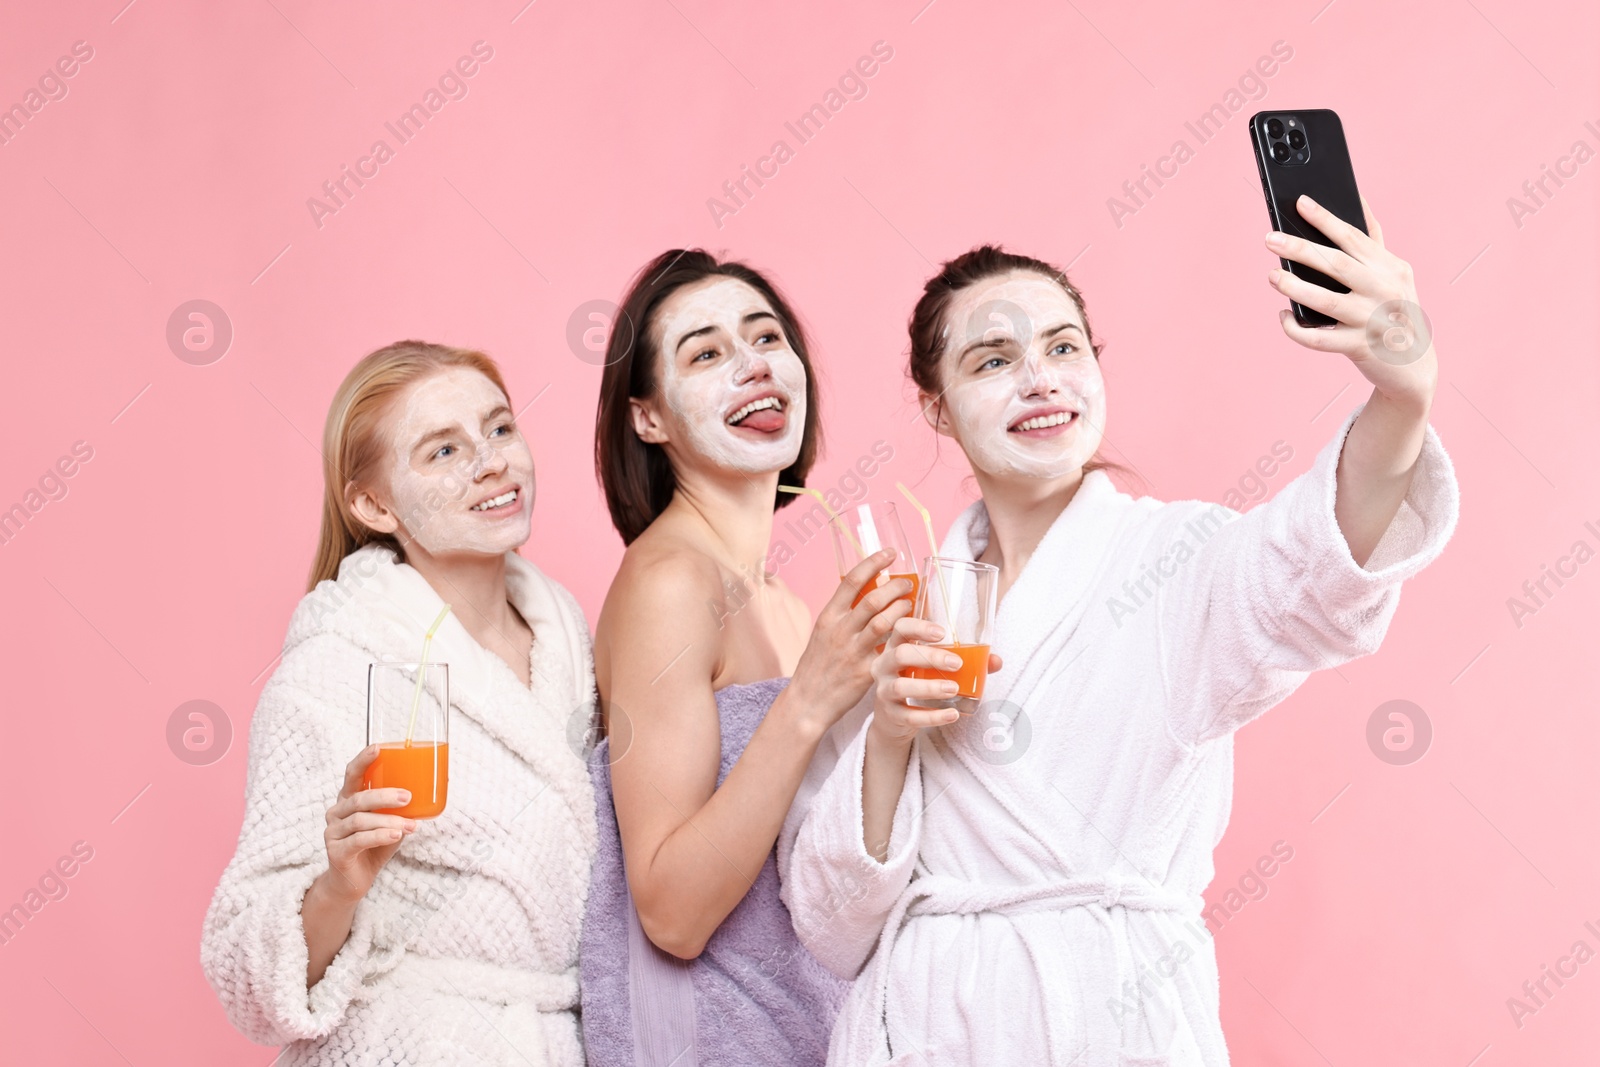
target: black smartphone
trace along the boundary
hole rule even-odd
[[[1341,122],[1335,111],[1323,109],[1296,111],[1265,111],[1253,115],[1249,124],[1252,142],[1273,229],[1333,248],[1334,243],[1300,215],[1295,203],[1300,195],[1306,194],[1340,218],[1366,233],[1365,219]],[[1296,262],[1281,258],[1282,267],[1297,277],[1340,294],[1349,291],[1348,287],[1321,272]],[[1293,312],[1299,325],[1310,327],[1336,325],[1336,319],[1291,300]]]

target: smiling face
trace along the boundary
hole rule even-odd
[[[486,375],[469,367],[450,367],[410,384],[397,398],[384,427],[391,446],[373,487],[354,489],[351,504],[358,518],[377,531],[394,534],[409,550],[414,544],[432,556],[462,553],[501,555],[527,542],[535,491],[533,459],[503,393]]]
[[[737,279],[723,276],[684,286],[663,301],[653,317],[657,353],[657,388],[655,396],[631,400],[634,429],[642,441],[663,445],[677,468],[705,463],[749,474],[782,471],[793,464],[801,451],[806,419],[806,367],[792,347],[771,305],[756,289]]]
[[[937,430],[957,440],[975,469],[996,477],[1058,478],[1073,473],[1093,456],[1102,439],[1106,408],[1104,383],[1077,304],[1057,283],[1033,272],[1015,272],[976,283],[955,293],[944,319],[948,331],[939,364],[945,392],[938,399],[923,397],[924,411]]]

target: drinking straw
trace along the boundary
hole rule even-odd
[[[807,487],[794,487],[780,484],[777,488],[781,491],[797,494],[805,494],[813,496],[823,508],[833,522],[837,524],[861,558],[865,559],[868,555],[862,548],[841,518],[828,504],[823,494],[818,489]]]
[[[422,650],[406,737],[404,744],[407,748],[413,747],[413,737],[418,711],[423,678],[426,672],[431,641],[451,608],[450,603],[446,603],[424,636]]]
[[[931,555],[937,560],[939,556],[939,547],[934,534],[930,513],[902,482],[896,481],[896,487],[921,515],[930,546]],[[942,568],[935,562],[933,569],[938,582],[951,638],[956,646],[962,644],[956,636],[955,622],[950,606],[949,596],[945,584]]]

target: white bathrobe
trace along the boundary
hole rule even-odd
[[[1334,517],[1337,460],[1358,407],[1302,475],[1243,517],[1219,505],[1129,497],[1101,471],[1090,472],[1001,602],[993,647],[1005,660],[976,714],[916,739],[884,864],[862,848],[861,779],[870,694],[825,738],[779,841],[784,895],[802,942],[831,970],[856,980],[832,1036],[829,1065],[1222,1066],[1229,1060],[1219,1020],[1217,967],[1200,907],[1231,807],[1233,732],[1287,697],[1313,672],[1378,650],[1399,599],[1401,583],[1437,556],[1457,523],[1458,491],[1451,464],[1431,426],[1406,500],[1365,566],[1355,564]],[[941,551],[971,560],[988,544],[987,514],[980,500],[960,515]]]
[[[580,927],[596,841],[593,792],[582,754],[583,728],[594,698],[592,656],[586,622],[571,594],[513,551],[506,556],[509,599],[534,630],[531,691],[498,656],[479,646],[452,612],[433,640],[429,660],[450,665],[450,778],[447,809],[405,840],[356,909],[350,937],[314,988],[306,990],[307,947],[299,908],[309,885],[327,867],[325,810],[336,800],[346,765],[364,746],[367,665],[379,661],[414,661],[443,601],[420,574],[380,545],[368,545],[343,560],[337,581],[323,581],[299,603],[289,627],[281,662],[263,689],[251,726],[245,815],[236,853],[223,874],[205,920],[201,964],[235,1026],[256,1043],[290,1045],[278,1065],[489,1064],[582,1067],[577,968]]]

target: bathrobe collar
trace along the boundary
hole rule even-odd
[[[998,607],[992,646],[1007,658],[1006,689],[1031,684],[1032,653],[1041,646],[1060,648],[1086,612],[1093,576],[1099,570],[1131,499],[1116,487],[1103,469],[1087,471],[1071,500],[1053,522]],[[991,527],[987,508],[981,497],[962,512],[948,533],[941,549],[942,556],[975,561],[988,546]]]
[[[574,621],[558,599],[558,586],[515,551],[506,553],[508,599],[533,629],[530,690],[499,656],[483,647],[467,631],[454,611],[446,616],[432,642],[428,659],[449,664],[451,704],[549,778],[578,787],[588,779],[580,744],[593,707],[592,666],[585,636],[575,632]],[[283,653],[319,633],[335,633],[369,653],[374,662],[417,662],[424,635],[446,602],[416,569],[400,561],[392,548],[373,542],[343,559],[337,579],[323,581],[301,601],[291,622]],[[580,742],[576,749],[568,740],[575,729]],[[365,687],[365,678],[351,681]]]

